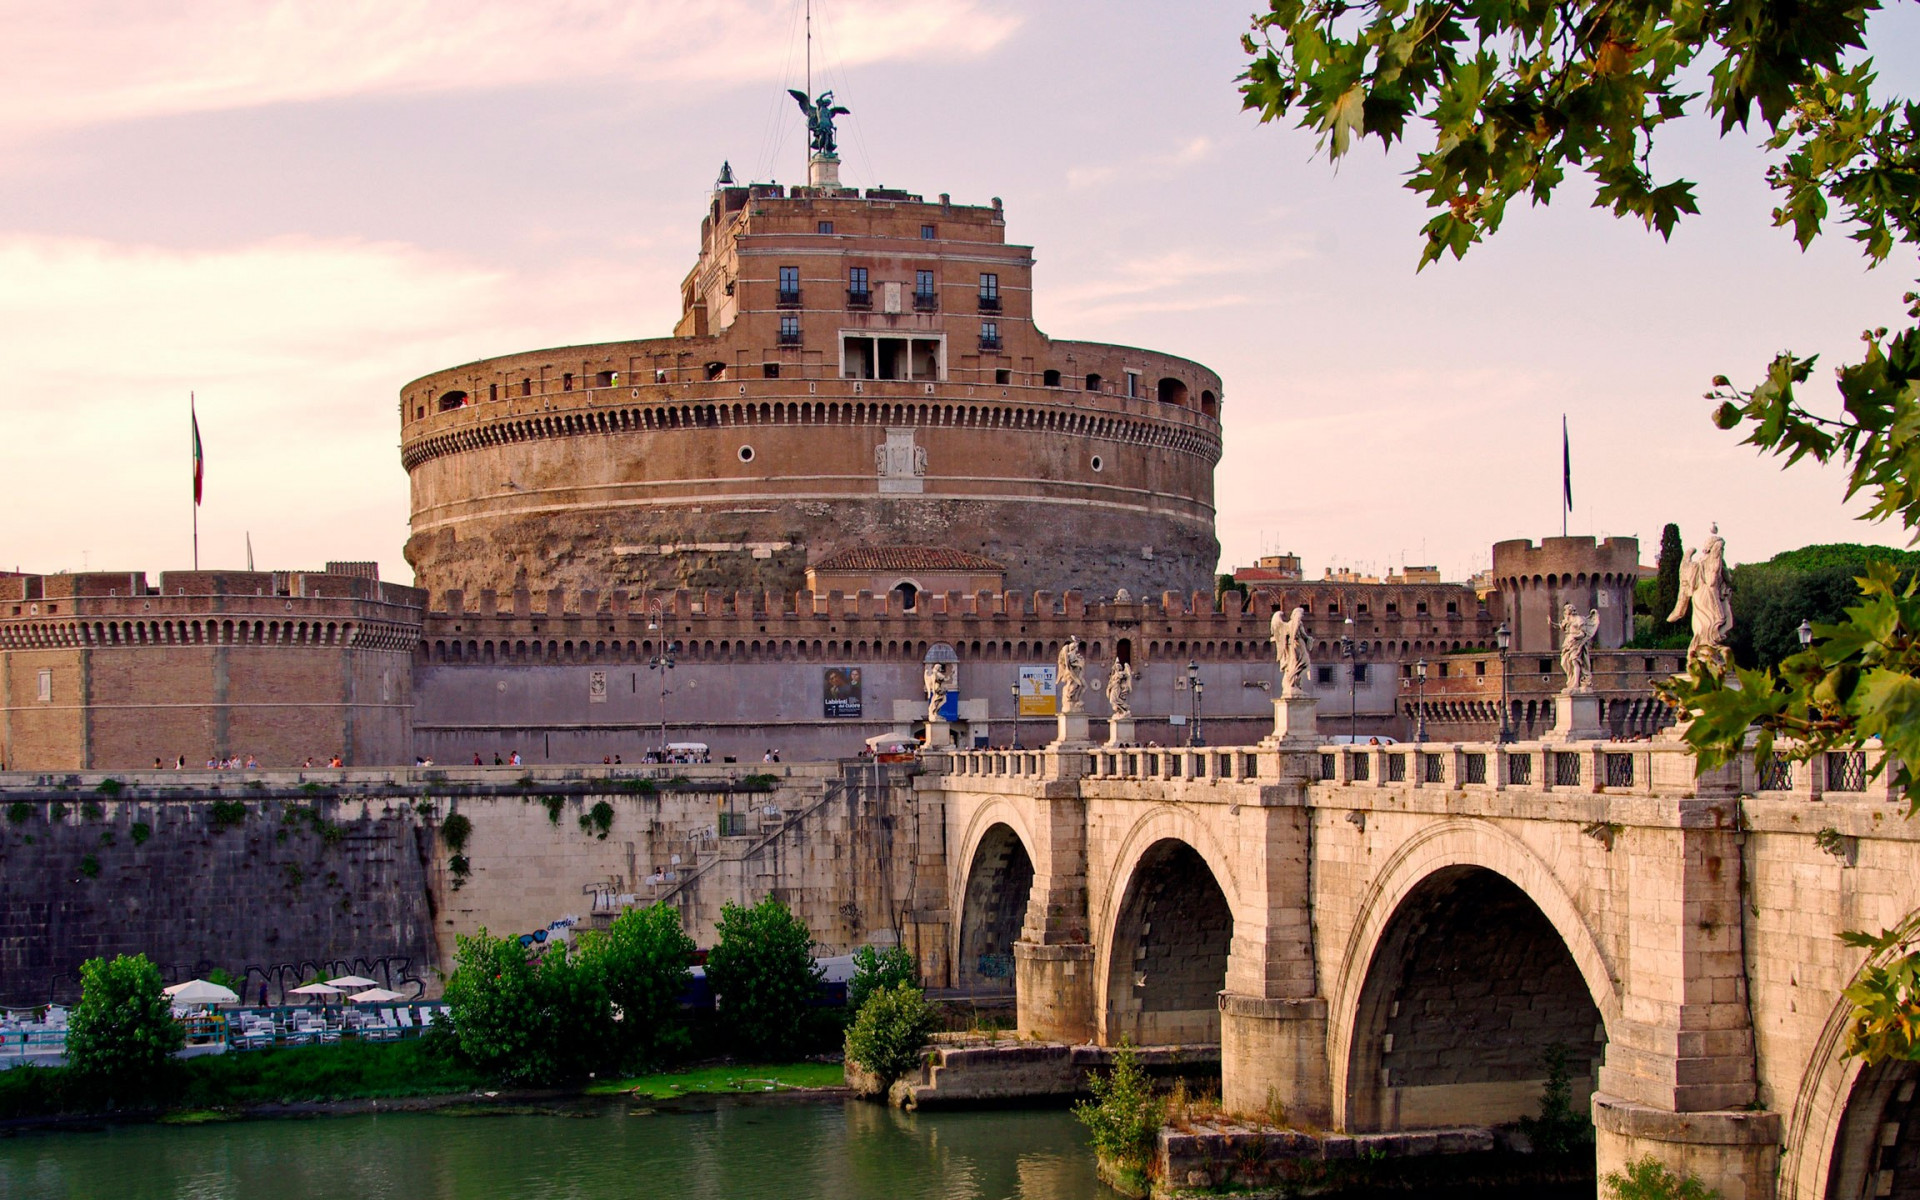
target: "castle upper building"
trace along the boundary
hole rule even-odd
[[[724,173],[702,220],[700,256],[681,285],[682,315],[671,337],[524,352],[435,372],[401,390],[402,458],[411,480],[412,532],[406,551],[420,585],[436,595],[450,589],[799,589],[809,567],[855,547],[931,546],[1002,565],[1007,588],[1101,593],[1209,589],[1217,558],[1213,474],[1220,452],[1221,381],[1202,364],[1153,350],[1050,338],[1034,324],[1031,247],[1007,243],[1002,205],[968,206],[893,190],[734,184]],[[906,574],[879,586],[927,586]]]

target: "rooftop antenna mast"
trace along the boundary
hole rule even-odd
[[[805,0],[806,82],[806,89],[809,96],[813,95],[811,80],[811,20],[812,0]]]

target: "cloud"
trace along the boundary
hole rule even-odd
[[[762,0],[662,0],[641,6],[628,0],[388,0],[176,0],[165,5],[136,0],[0,0],[0,44],[8,45],[8,70],[0,75],[0,137],[30,136],[77,125],[357,95],[507,87],[586,77],[622,76],[661,83],[781,78],[795,69],[796,7]],[[973,55],[992,49],[1019,26],[1020,18],[970,0],[843,0],[833,6],[832,42],[816,41],[816,63],[826,50],[835,69],[926,55]]]
[[[610,328],[603,297],[619,293],[622,275],[592,261],[556,263],[534,277],[396,243],[287,237],[213,252],[186,252],[79,238],[0,236],[0,349],[6,359],[11,484],[59,520],[20,520],[9,531],[10,558],[31,569],[79,568],[83,550],[91,566],[155,570],[187,562],[186,404],[193,390],[208,454],[208,496],[199,518],[208,563],[237,565],[248,530],[264,564],[286,566],[337,558],[378,557],[389,578],[408,578],[398,551],[406,535],[407,483],[397,457],[397,390],[405,380],[448,365],[518,349],[653,332],[672,321],[665,309],[628,316],[637,323]]]

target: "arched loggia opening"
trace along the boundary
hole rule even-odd
[[[1390,919],[1372,957],[1358,1006],[1348,1067],[1349,1127],[1359,1132],[1467,1124],[1497,1124],[1537,1114],[1547,1071],[1545,1057],[1551,1046],[1564,1047],[1573,1087],[1572,1109],[1585,1113],[1606,1043],[1602,1016],[1573,957],[1549,920],[1518,886],[1496,872],[1476,867],[1452,867],[1433,873],[1411,892]]]
[[[959,950],[954,969],[956,987],[975,992],[1014,992],[1013,947],[1023,927],[1035,872],[1032,860],[1017,834],[1006,824],[995,824],[983,835],[969,867],[960,922]]]
[[[1183,841],[1164,839],[1147,848],[1129,880],[1115,925],[1108,966],[1105,1041],[1116,1045],[1124,1036],[1138,1046],[1220,1041],[1218,994],[1224,987],[1234,925],[1226,896],[1202,856]]]

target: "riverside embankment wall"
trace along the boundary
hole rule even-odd
[[[496,934],[532,933],[568,917],[579,927],[604,926],[624,906],[662,901],[675,904],[699,945],[711,945],[723,903],[779,895],[807,920],[825,954],[904,939],[937,956],[944,895],[926,901],[929,929],[914,924],[916,886],[941,871],[921,868],[922,851],[904,787],[887,767],[808,764],[791,766],[552,769],[24,774],[0,774],[0,1004],[75,999],[81,962],[97,955],[146,953],[171,983],[221,968],[245,979],[249,1000],[265,982],[272,997],[317,975],[362,974],[410,995],[437,996],[459,936],[485,928]],[[457,812],[469,823],[463,843],[449,846],[447,817]],[[934,818],[927,848],[938,856],[940,821]]]

